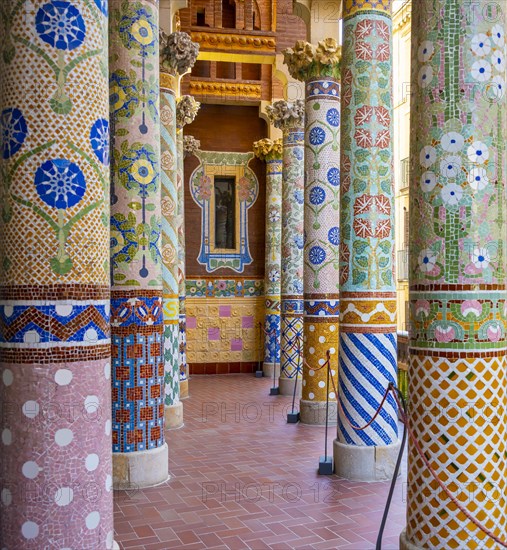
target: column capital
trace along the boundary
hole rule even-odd
[[[275,127],[285,131],[291,128],[299,128],[304,125],[305,109],[304,101],[299,99],[293,102],[289,102],[282,100],[277,101],[266,107],[266,111],[271,122]]]
[[[181,129],[187,124],[191,124],[194,120],[197,114],[200,107],[200,103],[195,100],[192,96],[188,95],[184,95],[177,99],[176,108],[176,116],[177,128]]]
[[[183,139],[183,149],[185,157],[193,155],[199,150],[201,145],[200,140],[197,140],[194,136],[190,135],[185,135]]]
[[[278,139],[274,140],[268,138],[264,138],[253,143],[253,148],[255,156],[262,160],[266,161],[273,160],[281,160],[283,150],[282,139]]]
[[[189,33],[177,31],[168,35],[164,32],[160,30],[160,70],[173,76],[181,76],[188,72],[194,65],[197,59],[199,52],[199,44],[192,41]]]
[[[304,81],[316,77],[329,77],[337,79],[340,77],[340,70],[341,48],[334,38],[327,38],[318,42],[317,46],[302,40],[296,42],[294,48],[288,48],[283,51],[284,61],[288,68],[290,75],[297,80]]]

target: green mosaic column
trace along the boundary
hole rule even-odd
[[[266,233],[265,272],[265,295],[264,354],[263,369],[264,375],[272,380],[274,371],[278,372],[280,365],[280,322],[281,278],[282,190],[282,153],[283,149],[282,140],[272,140],[265,138],[254,143],[254,151],[256,156],[266,162]]]
[[[339,224],[340,191],[340,119],[339,46],[334,38],[326,38],[315,47],[308,43],[299,42],[294,49],[285,49],[284,58],[293,77],[305,81],[306,101],[305,134],[305,243],[304,266],[304,335],[306,367],[303,371],[302,396],[300,403],[300,422],[307,424],[325,424],[327,411],[329,423],[337,423],[336,397],[339,313],[339,281],[338,272],[340,231]],[[328,351],[331,359],[331,369],[328,388],[328,368],[324,367]],[[305,64],[301,64],[298,50],[306,52]]]
[[[177,176],[176,101],[179,88],[179,76],[187,71],[195,62],[198,51],[198,45],[192,42],[188,34],[180,32],[175,32],[168,36],[161,32],[160,39],[160,78],[161,96],[160,100],[161,136],[162,232],[163,291],[164,342],[165,400],[165,416],[166,428],[177,428],[183,426],[183,405],[180,400],[179,313],[179,294],[178,219],[177,215],[178,199]]]
[[[186,295],[185,280],[186,276],[185,259],[185,228],[184,205],[184,148],[183,129],[185,125],[193,122],[198,111],[200,104],[194,100],[192,96],[184,95],[177,99],[176,115],[177,127],[177,220],[176,226],[178,231],[178,275],[179,297],[179,358],[180,380],[180,397],[185,398],[189,396],[188,389],[188,368],[186,356],[186,320],[185,299]]]
[[[282,395],[292,395],[297,379],[297,395],[301,395],[302,354],[303,348],[303,295],[304,199],[304,101],[298,100],[293,103],[278,101],[267,107],[267,113],[274,126],[283,130],[282,218],[281,303],[281,354],[279,390]]]
[[[119,488],[151,486],[168,479],[168,449],[164,439],[164,381],[161,234],[160,137],[159,98],[159,47],[158,2],[154,0],[138,0],[130,2],[110,0],[110,103],[111,125],[111,264],[112,278],[111,309],[113,372],[113,482]]]
[[[377,418],[364,431],[353,428],[369,422],[382,402],[389,384],[397,381],[396,288],[394,265],[394,183],[392,165],[393,160],[392,41],[391,0],[383,2],[353,2],[344,8],[342,74],[342,113],[341,168],[342,182],[341,211],[340,273],[339,408],[337,437],[334,443],[335,472],[341,477],[367,481],[391,479],[399,450],[397,408],[393,395],[389,394]]]
[[[453,0],[418,1],[412,20],[412,64],[410,220],[410,291],[411,321],[408,393],[410,426],[425,456],[439,479],[465,510],[495,536],[505,541],[507,537],[507,400],[507,323],[505,203],[505,134],[506,98],[505,4],[501,2]],[[445,548],[468,549],[503,548],[470,521],[434,480],[412,442],[408,454],[407,528],[401,535],[401,549]]]

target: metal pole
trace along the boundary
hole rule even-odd
[[[327,357],[327,368],[326,397],[326,408],[325,431],[325,455],[320,457],[319,464],[319,468],[318,473],[321,475],[331,475],[333,472],[333,462],[332,457],[328,458],[327,451],[328,429],[329,393],[330,363],[330,352],[329,349],[326,353]]]

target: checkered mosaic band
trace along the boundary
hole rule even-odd
[[[164,445],[163,430],[164,423],[163,390],[164,384],[162,299],[160,293],[145,291],[146,298],[140,299],[137,291],[112,291],[112,324],[116,327],[112,338],[113,400],[113,452],[144,451]]]

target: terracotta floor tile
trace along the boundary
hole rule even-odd
[[[292,399],[285,396],[269,397],[271,381],[244,374],[194,376],[190,383],[191,397],[184,400],[185,427],[166,431],[171,479],[166,483],[154,488],[127,492],[115,491],[115,538],[121,548],[141,550],[201,549],[240,550],[323,550],[329,548],[348,550],[373,550],[389,487],[389,483],[359,483],[317,474],[319,456],[323,454],[324,427],[287,425],[285,413]],[[405,525],[405,504],[401,488],[406,479],[406,465],[398,481],[383,541],[383,550],[397,550],[399,535]],[[329,440],[335,438],[336,428],[330,427]]]

